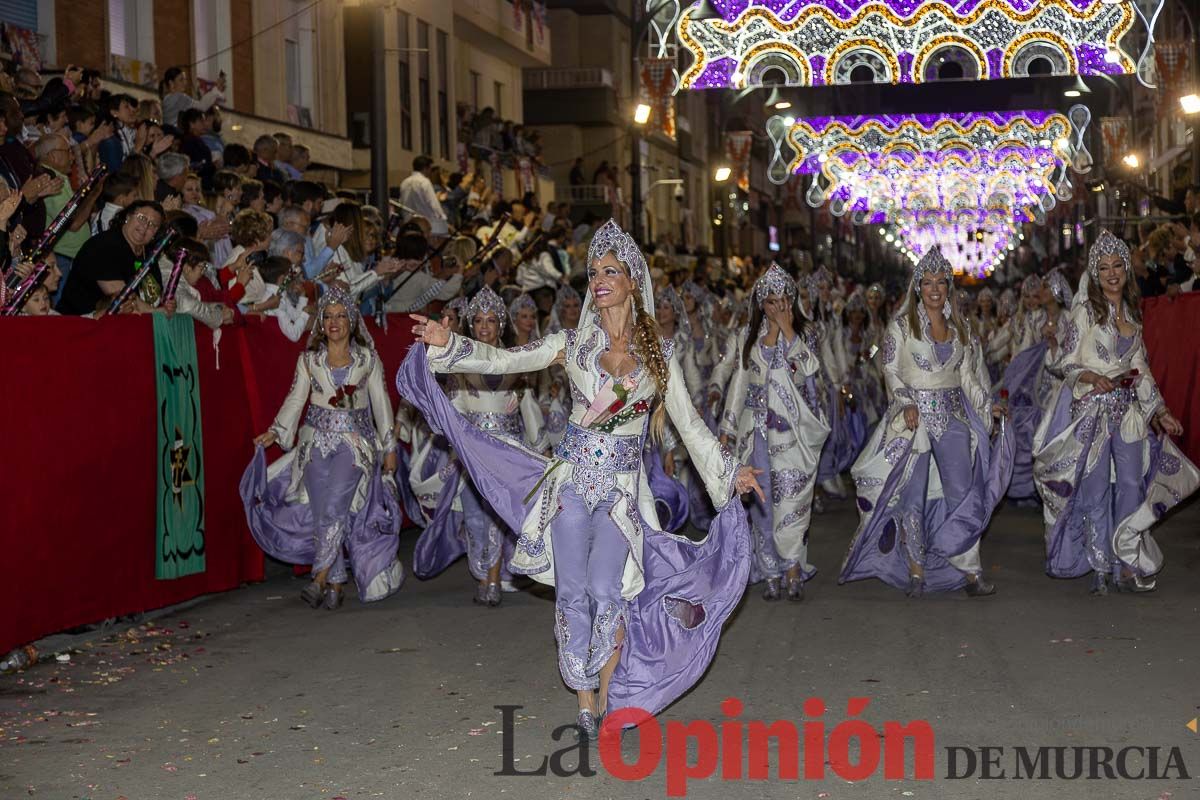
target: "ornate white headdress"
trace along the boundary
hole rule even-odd
[[[360,334],[366,341],[369,347],[374,350],[373,341],[363,324],[361,315],[358,305],[350,293],[339,285],[335,283],[332,287],[327,289],[320,298],[310,331],[308,342],[310,347],[316,342],[318,335],[323,332],[325,317],[328,308],[333,305],[342,305],[346,310],[350,320],[352,342],[355,333]]]
[[[503,300],[489,286],[483,286],[471,300],[466,309],[466,319],[469,327],[473,332],[473,322],[476,315],[483,313],[492,313],[497,317],[500,333],[504,333],[507,315]]]
[[[1065,308],[1069,310],[1072,305],[1073,292],[1066,277],[1060,269],[1057,268],[1048,273],[1045,279],[1045,284],[1049,287],[1052,294],[1056,301]]]
[[[1099,262],[1102,257],[1115,254],[1121,258],[1127,271],[1131,269],[1131,255],[1128,245],[1122,240],[1107,230],[1102,230],[1096,241],[1089,250],[1087,271],[1093,279],[1098,278]]]
[[[510,317],[515,325],[517,315],[523,309],[527,308],[533,311],[535,320],[534,329],[531,336],[535,339],[540,336],[538,322],[537,323],[538,311],[537,306],[533,299],[528,294],[522,293],[515,298],[509,306],[508,311]]]
[[[574,299],[582,304],[582,299],[579,294],[573,287],[564,284],[557,290],[556,297],[547,325],[547,335],[562,330],[561,311],[561,307],[563,303],[569,300]]]
[[[760,308],[767,297],[771,295],[779,295],[786,296],[791,300],[795,299],[797,292],[797,285],[794,279],[776,263],[772,262],[767,271],[755,282],[753,291],[754,301]]]
[[[644,311],[653,318],[654,312],[654,293],[651,279],[645,259],[639,246],[633,238],[619,227],[615,221],[611,219],[595,232],[588,249],[587,264],[589,268],[599,259],[608,253],[613,253],[620,262],[624,264],[640,295]],[[580,325],[581,330],[587,324],[599,324],[598,316],[591,290],[590,284],[583,302]]]
[[[1038,293],[1042,287],[1043,282],[1041,277],[1036,275],[1031,274],[1022,281],[1021,288],[1021,296],[1031,296]]]
[[[682,298],[672,285],[667,285],[656,294],[655,299],[656,305],[662,304],[670,305],[675,314],[676,320],[675,325],[687,335],[690,335],[690,322],[684,306]]]
[[[1106,229],[1101,231],[1096,240],[1089,250],[1087,268],[1080,277],[1079,285],[1073,300],[1074,305],[1088,302],[1088,292],[1090,280],[1098,280],[1100,260],[1105,256],[1116,255],[1122,260],[1127,276],[1127,280],[1132,280],[1132,260],[1129,245]]]
[[[937,247],[931,247],[919,260],[914,269],[911,285],[913,291],[919,293],[921,280],[927,275],[938,274],[944,274],[952,279],[953,273],[952,266]]]

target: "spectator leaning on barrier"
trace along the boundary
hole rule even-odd
[[[270,217],[265,213],[251,209],[242,209],[235,217],[231,225],[230,237],[234,247],[219,273],[222,287],[228,292],[230,300],[237,303],[248,311],[257,311],[256,305],[266,300],[266,286],[254,262],[254,254],[266,250],[274,225]]]
[[[94,311],[99,301],[115,296],[135,275],[147,246],[153,242],[164,221],[164,212],[159,204],[151,200],[139,200],[132,203],[116,216],[109,230],[86,241],[77,254],[70,278],[65,283],[58,309],[63,314],[84,315]],[[157,265],[151,265],[153,270],[146,280],[157,282],[161,288],[162,276],[157,274]]]

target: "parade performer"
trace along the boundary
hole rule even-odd
[[[821,367],[795,326],[803,320],[796,308],[797,289],[794,280],[775,263],[756,282],[753,292],[755,308],[749,329],[757,334],[737,355],[740,361],[730,387],[721,426],[722,441],[733,441],[737,457],[768,476],[764,483],[765,501],[751,502],[750,516],[754,555],[751,583],[766,579],[763,599],[774,600],[781,598],[781,580],[789,600],[803,600],[805,582],[817,573],[807,559],[808,534],[817,466],[829,429],[820,406],[815,377]]]
[[[416,477],[423,493],[438,491],[438,503],[414,550],[413,571],[422,580],[436,576],[465,553],[470,571],[477,583],[473,602],[495,608],[501,603],[502,581],[510,579],[501,567],[515,545],[515,536],[479,490],[454,462],[460,455],[453,451],[450,461],[439,455],[421,459]],[[543,417],[526,374],[471,374],[459,373],[447,375],[444,391],[453,407],[472,425],[495,436],[526,445],[538,453],[543,448]],[[488,287],[482,288],[467,307],[464,318],[478,342],[491,347],[499,347],[508,316],[502,299]],[[427,464],[439,464],[437,472],[429,476]],[[441,486],[431,485],[430,481],[440,481]]]
[[[504,351],[457,335],[419,315],[414,331],[428,349],[414,346],[397,376],[397,388],[448,438],[475,483],[495,509],[521,535],[510,568],[556,587],[555,627],[562,678],[578,695],[580,731],[593,739],[606,709],[634,707],[656,714],[698,680],[712,658],[723,624],[743,594],[749,569],[749,538],[745,511],[735,494],[761,491],[751,467],[738,467],[730,453],[710,434],[690,403],[674,342],[658,336],[650,275],[638,244],[611,220],[592,237],[587,263],[589,285],[578,329],[552,334],[523,348]],[[557,359],[563,360],[576,399],[568,429],[551,460],[469,425],[446,400],[429,371],[507,374],[543,369]],[[669,416],[720,512],[704,541],[697,542],[659,532],[641,457],[646,436],[661,437]]]
[[[926,253],[916,266],[905,303],[889,326],[880,355],[891,403],[853,469],[861,520],[846,556],[839,582],[876,577],[913,595],[964,588],[970,596],[992,595],[996,588],[983,578],[978,542],[1011,475],[1012,429],[1002,424],[998,448],[990,438],[992,418],[1003,414],[1003,408],[990,403],[990,386],[979,345],[955,307],[952,267],[935,247]]]
[[[1021,284],[1021,308],[1011,321],[1010,353],[1011,357],[996,388],[998,393],[1005,393],[1008,399],[1015,442],[1013,475],[1006,496],[1020,505],[1037,505],[1037,494],[1033,478],[1033,436],[1042,415],[1036,395],[1047,351],[1047,342],[1044,335],[1048,317],[1043,305],[1044,282],[1039,276],[1030,275]]]
[[[822,266],[809,276],[809,315],[812,321],[808,344],[821,366],[821,376],[818,384],[825,418],[830,426],[830,435],[826,440],[818,471],[817,481],[825,494],[835,498],[846,498],[847,492],[841,474],[851,466],[861,449],[866,437],[864,415],[846,402],[849,391],[850,365],[845,349],[840,316],[835,312],[832,294],[833,276],[826,267]]]
[[[342,588],[348,578],[344,548],[362,602],[380,600],[399,590],[404,578],[403,566],[397,559],[400,512],[393,476],[397,465],[392,410],[382,366],[351,295],[338,284],[322,296],[306,350],[299,356],[292,386],[269,430],[255,439],[256,453],[241,481],[240,490],[253,538],[268,555],[291,564],[312,564],[313,578],[300,595],[310,606],[336,609],[342,602]],[[289,452],[267,467],[264,448],[277,443]]]
[[[1138,292],[1127,245],[1108,231],[1102,231],[1092,248],[1067,321],[1059,326],[1058,343],[1065,352],[1059,360],[1062,385],[1035,436],[1035,474],[1046,520],[1047,572],[1054,577],[1074,578],[1092,572],[1091,593],[1106,595],[1110,582],[1121,591],[1152,592],[1163,563],[1162,553],[1149,530],[1165,513],[1195,491],[1200,482],[1200,472],[1168,437],[1182,435],[1182,425],[1167,409],[1150,372],[1141,332]]]

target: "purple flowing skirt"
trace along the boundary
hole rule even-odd
[[[254,457],[241,478],[239,488],[251,533],[256,542],[268,555],[286,563],[305,565],[313,563],[316,552],[315,537],[316,523],[311,507],[306,503],[287,502],[286,495],[290,481],[290,470],[286,469],[268,481],[265,453],[262,447],[256,447]],[[353,514],[345,545],[360,599],[364,602],[383,599],[398,590],[403,582],[403,568],[397,558],[401,517],[395,490],[383,478],[377,466],[370,480],[365,501],[361,509]],[[359,470],[355,469],[353,475],[339,477],[348,480],[360,480]]]
[[[1037,498],[1033,472],[1033,438],[1042,417],[1042,411],[1036,399],[1036,389],[1048,344],[1043,341],[1020,352],[1009,363],[995,392],[998,398],[1000,390],[1007,390],[1010,413],[1010,422],[1015,438],[1015,447],[1012,479],[1007,491],[1007,497],[1014,499]]]
[[[1085,496],[1089,480],[1084,475],[1094,448],[1106,449],[1095,469],[1107,474],[1112,467],[1111,443],[1107,439],[1121,436],[1119,430],[1105,435],[1102,430],[1103,424],[1095,418],[1079,420],[1074,435],[1080,446],[1070,482],[1053,480],[1042,483],[1041,490],[1065,500],[1063,507],[1046,533],[1047,552],[1046,571],[1051,577],[1072,578],[1082,576],[1098,567],[1098,555],[1093,549],[1098,543],[1104,555],[1117,562],[1119,555],[1112,552],[1111,540],[1122,519],[1131,509],[1118,509],[1114,497],[1115,487],[1109,485],[1103,496]],[[1157,485],[1163,478],[1178,474],[1186,457],[1177,451],[1167,453],[1161,433],[1148,436],[1149,451],[1144,473],[1139,476],[1137,495],[1129,505],[1136,507],[1156,498],[1162,498],[1152,504],[1153,518],[1160,519],[1187,495],[1177,487],[1166,488]],[[1044,441],[1053,442],[1077,421],[1072,419],[1070,411],[1073,398],[1072,388],[1064,383],[1054,401]],[[1143,575],[1150,573],[1134,566],[1134,570]],[[1094,409],[1086,413],[1094,417],[1099,413]]]
[[[749,532],[744,507],[735,497],[718,514],[705,540],[698,543],[660,531],[649,521],[638,518],[645,533],[642,552],[645,586],[639,595],[629,602],[626,638],[610,688],[610,708],[639,708],[655,715],[694,685],[707,669],[716,650],[722,628],[744,593],[750,562]],[[531,491],[544,475],[549,460],[473,427],[454,409],[430,372],[424,346],[413,346],[397,373],[396,384],[401,395],[421,411],[432,428],[447,437],[476,486],[504,521],[514,530],[521,531],[539,496]]]
[[[407,449],[397,446],[398,466],[396,477],[396,482],[400,500],[400,506],[408,520],[415,525],[419,525],[423,519],[423,516],[419,502],[413,492],[409,479],[411,468],[411,455]]]
[[[452,472],[443,487],[442,493],[429,523],[419,537],[414,549],[412,569],[415,576],[423,580],[435,577],[468,552],[464,529],[467,519],[463,511],[456,510],[452,507],[464,479],[461,468]],[[508,567],[508,562],[514,551],[515,545],[512,536],[504,535],[500,579],[511,582],[512,574]],[[482,580],[478,567],[472,565],[471,573],[477,579]],[[468,485],[464,490],[471,491]]]
[[[663,469],[660,448],[648,443],[643,452],[643,464],[659,516],[659,522],[665,532],[675,533],[685,525],[689,517],[690,501],[687,489],[676,479],[668,476]]]
[[[982,537],[992,513],[1011,477],[1013,441],[1012,427],[1006,424],[993,442],[970,405],[966,409],[970,428],[977,443],[972,464],[955,464],[952,468],[971,472],[971,488],[959,506],[950,508],[943,498],[925,500],[921,530],[929,532],[925,539],[924,588],[930,592],[949,591],[965,586],[966,575],[951,564],[948,559],[965,553]],[[910,460],[919,457],[912,453],[912,438],[899,439],[903,444],[874,504],[874,513],[853,543],[844,563],[839,583],[875,577],[897,588],[906,588],[909,574],[908,556],[901,542],[900,522],[889,512],[891,500],[904,490],[902,482]],[[870,501],[861,496],[858,500],[861,511],[871,511]]]
[[[824,410],[830,423],[830,433],[825,442],[818,465],[816,480],[820,483],[839,476],[852,466],[866,441],[866,425],[865,416],[861,409],[840,409],[838,399],[841,390],[835,386],[829,386]]]

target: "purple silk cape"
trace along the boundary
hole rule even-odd
[[[719,512],[705,540],[699,543],[663,532],[642,518],[645,588],[629,603],[626,639],[609,691],[610,709],[639,708],[655,715],[698,682],[715,654],[722,627],[744,594],[750,563],[749,531],[744,508],[736,497]],[[520,532],[539,495],[524,499],[543,476],[548,460],[471,426],[451,404],[429,370],[424,345],[412,346],[397,374],[396,383],[399,393],[422,412],[432,429],[446,436],[475,484],[503,520],[513,529]]]

